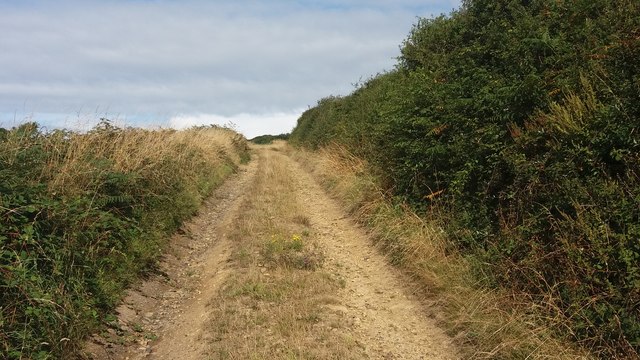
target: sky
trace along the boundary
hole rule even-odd
[[[263,1],[241,0],[230,1],[202,0],[49,0],[0,0],[0,127],[10,128],[26,121],[36,121],[46,128],[88,129],[104,117],[124,126],[184,128],[195,125],[231,125],[248,137],[289,132],[302,112],[328,95],[346,95],[354,90],[354,85],[380,72],[393,69],[401,44],[418,18],[446,14],[460,6],[460,0],[351,0],[303,1],[281,0]]]

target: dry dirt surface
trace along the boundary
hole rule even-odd
[[[289,358],[345,358],[344,351],[339,355],[327,344],[344,341],[350,359],[458,359],[457,352],[450,339],[427,314],[437,310],[427,308],[412,293],[409,281],[380,254],[365,231],[355,224],[302,167],[277,148],[266,146],[255,148],[252,161],[216,191],[195,219],[185,227],[185,234],[175,236],[173,245],[161,265],[162,275],[152,277],[130,293],[118,310],[118,325],[105,334],[95,337],[87,349],[88,357],[96,359],[148,359]],[[217,328],[213,304],[225,304],[224,313],[243,314],[258,311],[266,306],[272,308],[270,314],[279,314],[276,308],[290,306],[286,301],[273,301],[240,309],[229,308],[243,302],[224,302],[223,296],[230,297],[227,285],[240,268],[234,257],[237,238],[226,235],[238,231],[238,224],[249,224],[240,220],[256,200],[265,197],[251,197],[251,191],[273,191],[267,186],[259,186],[261,181],[269,181],[265,174],[282,173],[282,183],[289,183],[287,202],[297,202],[300,213],[294,217],[302,220],[309,238],[322,253],[324,260],[320,269],[270,269],[259,260],[259,251],[254,251],[257,277],[273,282],[275,277],[314,272],[340,283],[336,290],[321,296],[331,300],[319,304],[312,317],[298,314],[290,321],[312,318],[311,333],[305,333],[305,341],[295,339],[296,334],[284,335],[282,342],[303,344],[307,349],[297,349],[292,344],[289,352],[260,352],[238,355],[231,350],[212,352],[212,344],[222,349],[227,335],[212,330],[212,324]],[[238,339],[260,346],[252,332],[246,334],[228,333],[236,348]],[[247,237],[258,238],[264,234],[241,229]],[[266,218],[271,223],[279,221],[272,214]],[[250,261],[242,271],[252,273]],[[326,333],[315,329],[326,329],[332,340],[328,342]],[[312,346],[325,347],[322,351],[312,351]],[[267,323],[265,331],[272,332]],[[306,308],[295,310],[304,313]],[[276,339],[271,334],[267,339]]]
[[[454,359],[456,353],[451,341],[433,321],[425,316],[426,310],[406,285],[406,279],[373,247],[368,235],[348,218],[343,211],[298,164],[291,164],[293,171],[297,174],[302,185],[299,191],[304,202],[313,226],[320,233],[320,242],[324,245],[328,258],[328,270],[345,279],[346,285],[341,294],[342,304],[334,307],[335,311],[342,312],[352,324],[353,336],[364,346],[366,354],[373,359]]]

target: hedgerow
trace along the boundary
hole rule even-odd
[[[171,130],[154,131],[116,128],[105,120],[90,132],[82,134],[59,130],[44,132],[33,122],[9,130],[3,129],[0,136],[0,359],[34,359],[69,358],[78,352],[85,337],[103,324],[119,301],[125,288],[142,273],[151,271],[169,235],[179,227],[181,222],[193,214],[204,197],[235,168],[241,154],[245,152],[245,139],[229,130],[217,128],[199,128],[178,132]]]
[[[507,287],[526,296],[548,311],[550,317],[562,316],[576,341],[606,357],[635,357],[640,349],[640,61],[640,4],[636,1],[469,0],[449,16],[419,20],[402,46],[397,69],[370,79],[348,96],[326,98],[302,115],[291,135],[291,143],[316,148],[336,141],[371,163],[387,188],[419,211],[427,212],[435,206],[447,210],[446,229],[459,250],[473,258],[486,285]]]
[[[289,135],[288,133],[282,133],[284,134],[274,135],[263,135],[257,136],[249,140],[251,142],[256,143],[254,144],[266,145],[270,144],[277,140],[284,140],[286,141],[288,139]]]

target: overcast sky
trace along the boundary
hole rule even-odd
[[[37,121],[47,127],[87,128],[103,116],[130,126],[155,126],[183,128],[189,125],[232,122],[248,137],[266,133],[276,134],[290,131],[301,112],[327,95],[344,95],[353,91],[353,84],[394,66],[400,45],[418,17],[431,17],[459,7],[460,0],[357,0],[299,1],[283,0],[261,1],[148,0],[66,1],[0,0],[0,127],[10,127],[27,120]]]

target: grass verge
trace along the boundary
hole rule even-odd
[[[444,232],[432,221],[419,217],[406,206],[390,201],[378,185],[378,181],[368,170],[367,164],[340,147],[334,146],[313,153],[300,150],[289,150],[295,158],[317,177],[332,194],[339,199],[353,216],[373,232],[380,248],[387,254],[391,262],[406,271],[420,288],[422,293],[442,309],[442,318],[438,319],[440,323],[456,341],[465,357],[476,359],[587,359],[591,357],[587,352],[574,348],[567,335],[551,332],[550,328],[561,328],[562,318],[546,318],[529,299],[520,295],[483,286],[481,274],[474,273],[471,259],[463,257],[452,249]]]

